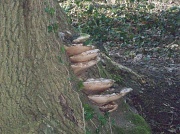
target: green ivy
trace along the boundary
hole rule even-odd
[[[89,106],[91,105],[85,104],[83,105],[84,109],[85,120],[89,120],[93,118],[95,113],[93,108],[91,107]]]
[[[56,9],[47,7],[43,10],[45,10],[45,12],[49,13],[52,17],[55,13],[55,10]]]
[[[51,32],[57,32],[58,28],[58,24],[56,23],[52,24],[48,26],[48,30],[49,34]]]

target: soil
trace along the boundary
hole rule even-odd
[[[110,56],[117,62],[130,68],[134,71],[144,76],[147,81],[138,88],[133,86],[134,90],[129,96],[130,97],[129,101],[130,105],[133,105],[140,115],[142,115],[149,124],[150,124],[153,134],[180,134],[180,45],[178,41],[177,43],[173,43],[169,46],[174,56],[169,57],[167,51],[166,53],[167,48],[163,47],[153,48],[154,49],[146,48],[138,48],[140,49],[130,47],[122,48],[112,48],[108,50]],[[129,53],[135,53],[133,56]],[[104,44],[105,48],[108,43]],[[129,55],[126,54],[128,50]]]

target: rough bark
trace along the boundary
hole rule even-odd
[[[67,30],[71,30],[64,15],[60,8],[55,1],[51,0],[13,0],[1,0],[0,5],[0,133],[5,134],[52,133],[68,133],[66,134],[84,133],[84,125],[83,112],[80,100],[77,93],[73,90],[70,81],[71,77],[71,72],[69,72],[69,63],[62,48],[62,42],[58,39],[56,33],[47,33],[47,26],[53,21],[57,21],[59,26],[59,31]],[[53,17],[43,10],[48,6],[54,8],[56,12]]]

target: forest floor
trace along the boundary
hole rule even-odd
[[[129,95],[130,100],[127,102],[132,106],[134,106],[140,115],[145,118],[150,125],[154,134],[168,134],[172,133],[176,134],[176,133],[180,132],[180,56],[177,52],[180,51],[180,48],[178,48],[178,51],[173,51],[174,54],[177,53],[177,57],[171,58],[164,55],[159,55],[155,52],[151,52],[151,48],[147,48],[147,52],[145,52],[136,48],[130,48],[126,47],[122,49],[112,48],[108,51],[114,61],[132,69],[132,70],[145,77],[146,83],[142,84],[139,88],[131,87],[135,90]],[[125,55],[126,51],[130,51],[139,52],[134,58]],[[159,47],[158,50],[166,54],[166,48],[162,47]]]
[[[138,87],[131,87],[135,90],[129,95],[128,103],[136,109],[140,115],[144,117],[146,121],[150,124],[153,134],[176,134],[180,133],[180,2],[177,0],[162,2],[158,2],[158,0],[153,0],[150,2],[132,3],[116,5],[113,6],[102,3],[89,3],[85,1],[74,3],[64,3],[62,6],[67,13],[71,18],[72,25],[76,27],[80,31],[92,35],[92,40],[88,41],[87,44],[91,44],[95,42],[99,44],[98,48],[103,48],[106,54],[108,54],[112,59],[118,63],[128,67],[139,74],[145,77],[146,82]]]

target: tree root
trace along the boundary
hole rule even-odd
[[[141,83],[145,83],[145,81],[144,77],[138,74],[131,69],[127,67],[115,62],[108,57],[108,56],[103,53],[101,53],[102,62],[106,65],[106,68],[110,69],[111,71],[111,69],[115,71],[119,71],[129,74],[133,80],[137,80]]]

